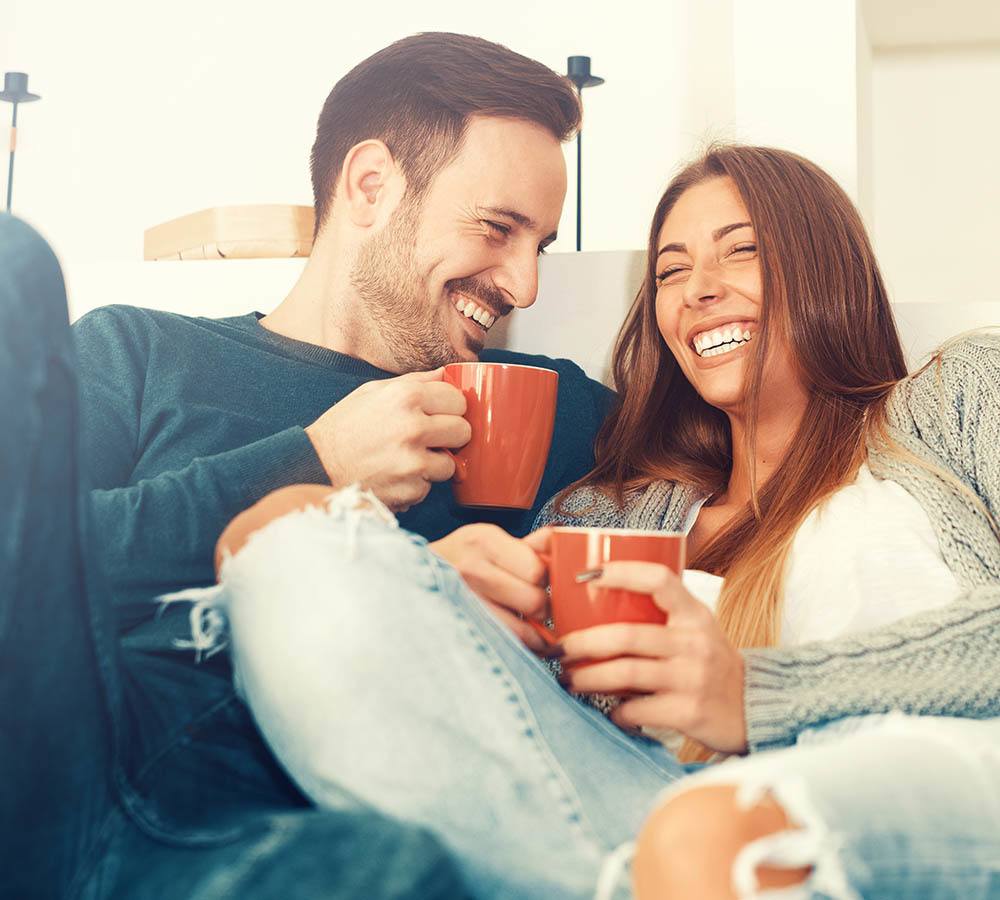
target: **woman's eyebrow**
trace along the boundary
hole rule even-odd
[[[686,245],[682,243],[671,243],[665,245],[659,249],[657,256],[658,257],[663,254],[669,252],[687,253]]]
[[[719,241],[726,235],[735,230],[746,227],[752,227],[752,223],[748,222],[740,222],[738,223],[733,223],[722,227],[714,231],[712,235],[715,242]]]
[[[732,223],[721,227],[712,233],[713,240],[717,242],[726,235],[735,230],[746,227],[752,227],[752,223],[748,222],[742,222],[738,223]],[[682,243],[669,243],[660,248],[656,257],[668,252],[672,252],[687,253],[686,245]]]

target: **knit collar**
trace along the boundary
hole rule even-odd
[[[265,328],[261,323],[264,313],[255,312],[231,321],[244,328],[256,338],[274,349],[283,355],[332,369],[344,374],[368,380],[374,380],[394,377],[394,373],[381,369],[366,361],[318,345],[284,336]]]

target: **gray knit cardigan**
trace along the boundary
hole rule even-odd
[[[936,533],[943,557],[964,592],[948,605],[876,630],[826,642],[746,651],[745,708],[750,750],[760,750],[793,743],[801,730],[841,717],[900,709],[911,714],[986,718],[1000,716],[1000,541],[983,512],[954,487],[922,467],[870,447],[868,465],[875,477],[893,480],[906,488],[925,510]],[[889,399],[888,415],[894,439],[918,458],[951,472],[981,498],[995,520],[1000,520],[1000,336],[985,332],[948,345],[940,361],[898,385]],[[583,525],[679,531],[699,493],[689,486],[659,481],[627,498],[623,509],[599,491],[583,488],[570,495],[558,513],[552,500],[540,513],[537,524]]]

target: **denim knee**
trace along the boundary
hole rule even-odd
[[[399,528],[393,515],[372,495],[353,485],[332,495],[323,508],[312,507],[277,518],[252,535],[236,555],[222,562],[219,585],[204,589],[187,590],[161,598],[166,602],[195,601],[191,611],[192,639],[185,644],[200,654],[211,655],[229,644],[231,634],[237,645],[249,640],[302,641],[303,652],[312,643],[313,632],[324,627],[334,627],[339,638],[352,649],[351,657],[366,653],[386,640],[386,625],[419,614],[410,601],[415,588],[433,596],[437,582],[425,540]]]
[[[68,319],[64,281],[57,258],[47,242],[31,226],[12,216],[0,213],[0,332],[8,337],[4,349],[25,360],[37,358],[39,345],[60,348],[69,346]]]

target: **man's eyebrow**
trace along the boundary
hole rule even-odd
[[[508,219],[514,222],[520,226],[529,229],[533,229],[537,227],[535,222],[529,217],[524,214],[512,209],[500,207],[483,207],[482,211],[488,214]]]
[[[512,209],[501,207],[484,207],[481,211],[487,214],[511,220],[521,227],[532,231],[538,227],[534,220],[524,214]],[[557,232],[553,231],[540,242],[540,246],[544,247],[554,242],[557,238]]]
[[[737,223],[732,223],[713,231],[712,236],[714,241],[719,241],[726,235],[735,230],[746,227],[752,227],[752,223],[748,222],[741,222]],[[676,252],[683,253],[687,252],[686,244],[680,243],[671,243],[665,245],[658,250],[657,257],[668,252]]]

